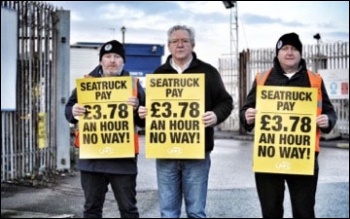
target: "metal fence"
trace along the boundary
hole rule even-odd
[[[223,58],[219,59],[219,64],[218,69],[221,75],[223,81],[225,85],[226,89],[231,95],[233,99],[233,111],[232,111],[230,116],[221,124],[217,127],[221,130],[226,131],[238,130],[239,126],[239,119],[238,115],[239,111],[239,105],[237,100],[239,99],[238,90],[239,90],[238,83],[238,68],[237,63],[233,62],[230,58]]]
[[[45,115],[46,120],[41,120],[45,131],[46,139],[53,139],[53,134],[52,130],[55,124],[52,115],[56,113],[54,109],[54,97],[51,92],[55,89],[52,65],[53,56],[52,52],[53,48],[54,16],[54,9],[49,5],[41,2],[19,1],[2,1],[0,6],[16,11],[18,16],[18,32],[17,89],[16,93],[17,102],[15,111],[1,111],[1,179],[2,181],[26,177],[32,177],[45,169],[55,169],[56,165],[56,150],[55,145],[48,140],[45,144],[46,148],[38,149],[38,133],[39,116]]]

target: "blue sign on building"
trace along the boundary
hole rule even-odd
[[[152,73],[155,69],[161,65],[161,58],[164,54],[164,45],[154,44],[126,44],[124,45],[126,53],[126,58],[125,69],[126,69],[136,76],[144,76],[147,74]]]
[[[161,59],[164,54],[164,45],[156,44],[129,44],[127,43],[124,45],[126,53],[126,58],[125,69],[129,71],[131,75],[139,78],[141,84],[145,89],[145,78],[146,74],[154,73],[152,72],[161,65],[162,60]]]

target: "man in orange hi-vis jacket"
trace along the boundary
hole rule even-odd
[[[320,75],[312,72],[307,69],[305,60],[301,58],[302,54],[302,44],[297,33],[288,33],[280,37],[276,44],[276,56],[273,62],[273,68],[261,74],[258,74],[243,106],[240,111],[240,120],[242,125],[250,132],[254,127],[261,130],[265,126],[259,127],[255,127],[255,119],[257,111],[262,109],[256,109],[257,90],[257,86],[261,85],[285,87],[304,87],[308,88],[312,87],[317,88],[318,92],[317,101],[317,110],[315,122],[316,122],[316,141],[310,142],[310,146],[315,148],[314,164],[314,170],[312,175],[290,174],[259,172],[255,172],[256,185],[262,211],[263,218],[283,218],[283,206],[285,187],[285,183],[287,183],[291,199],[293,218],[315,218],[314,206],[318,177],[318,165],[317,156],[319,152],[319,132],[329,133],[333,128],[337,119],[334,109],[329,98],[322,79]],[[281,121],[271,121],[271,126],[276,127],[282,127]]]

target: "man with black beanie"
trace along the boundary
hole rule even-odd
[[[108,189],[108,185],[110,184],[119,208],[121,218],[139,218],[139,214],[137,206],[136,193],[137,162],[138,146],[138,142],[137,133],[135,133],[135,157],[129,158],[90,159],[79,159],[77,168],[81,171],[81,183],[84,193],[85,198],[83,218],[102,218],[104,201]],[[129,72],[124,70],[125,56],[125,51],[123,45],[115,39],[102,45],[100,50],[99,57],[100,64],[86,77],[109,77],[130,76]],[[71,123],[75,124],[79,121],[75,117],[83,116],[87,111],[84,107],[78,104],[77,93],[76,89],[74,89],[66,105],[65,110],[66,119]],[[144,127],[144,121],[137,115],[137,110],[140,105],[144,105],[145,101],[145,94],[141,85],[137,80],[137,96],[133,96],[129,97],[127,104],[133,107],[134,111],[133,118],[134,124],[140,127]],[[113,103],[119,100],[113,99]],[[97,111],[98,109],[93,109]]]
[[[262,109],[256,109],[256,94],[258,85],[265,86],[294,87],[313,87],[318,89],[317,106],[317,114],[315,119],[316,127],[316,142],[311,142],[306,146],[315,147],[314,163],[314,170],[312,175],[300,174],[289,174],[282,171],[278,173],[260,172],[255,172],[256,186],[261,206],[262,214],[263,218],[283,218],[284,207],[283,209],[285,186],[285,182],[289,189],[292,208],[292,213],[294,218],[315,218],[314,205],[315,207],[315,199],[318,177],[318,164],[317,157],[320,150],[319,144],[320,132],[329,133],[333,128],[336,122],[337,118],[335,111],[329,98],[323,81],[320,75],[312,72],[307,69],[305,60],[301,58],[302,56],[302,44],[297,33],[288,33],[281,36],[278,40],[275,47],[276,51],[276,56],[273,61],[273,68],[263,73],[258,74],[243,106],[240,110],[240,119],[241,123],[247,131],[252,131],[255,125],[255,118],[257,111]],[[278,126],[282,126],[281,121],[269,120],[274,128]],[[295,144],[290,143],[287,147],[296,148]],[[276,117],[275,114],[269,113],[273,115],[265,115],[267,116]],[[305,137],[309,137],[308,133],[305,133]],[[273,146],[278,148],[278,144]],[[305,126],[306,121],[303,121]]]

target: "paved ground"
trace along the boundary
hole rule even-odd
[[[261,217],[260,209],[255,187],[253,174],[251,168],[252,142],[252,136],[240,136],[230,133],[216,132],[216,145],[212,155],[212,165],[210,174],[207,207],[207,216],[215,218],[257,218]],[[68,218],[72,217],[77,218],[82,217],[82,206],[84,200],[80,184],[79,171],[70,173],[61,173],[50,182],[51,187],[27,186],[5,183],[1,184],[1,218]],[[343,140],[322,141],[320,146],[324,147],[320,157],[320,163],[321,169],[315,209],[316,209],[318,218],[349,218],[349,150],[338,147],[341,146],[347,148],[349,144],[347,139]],[[154,159],[145,159],[143,150],[139,157],[138,196],[138,205],[141,217],[146,218],[159,218],[159,212]],[[107,195],[104,211],[104,217],[109,218],[119,217],[116,204],[110,191]],[[286,191],[285,206],[285,217],[291,217],[291,212],[288,194]],[[183,212],[182,217],[187,217]]]

